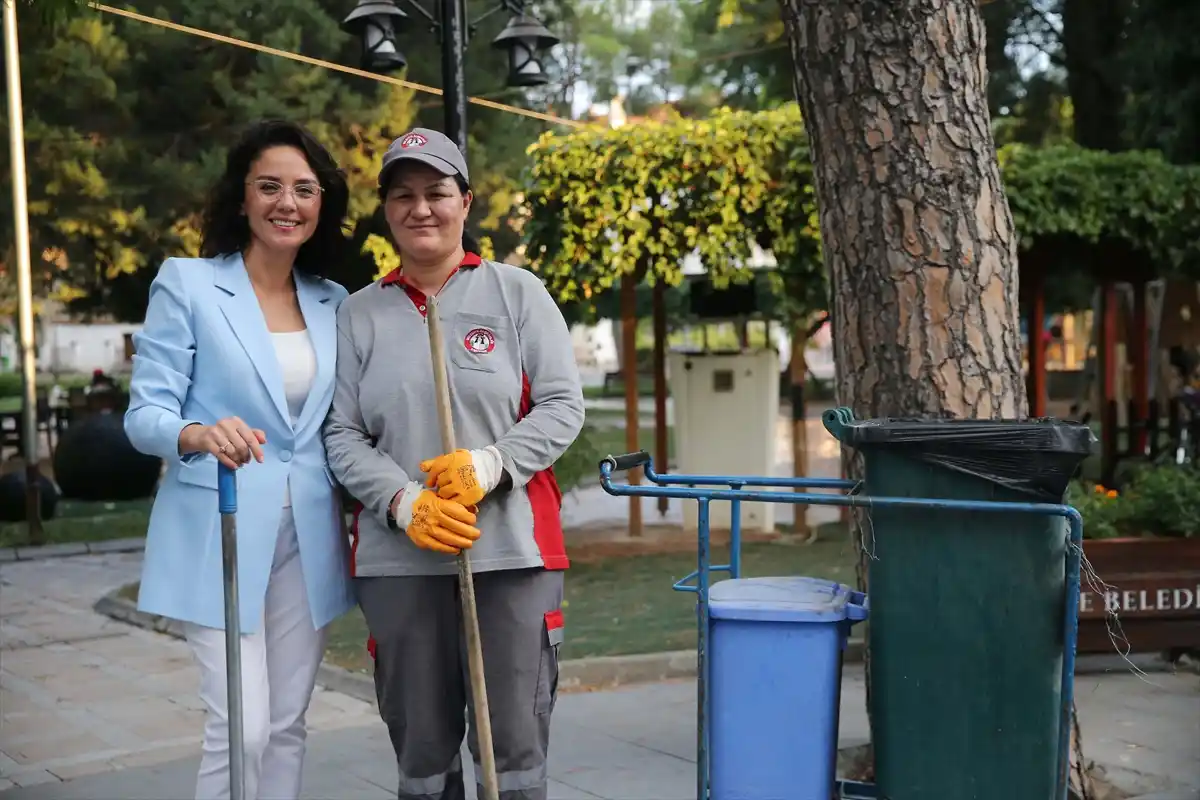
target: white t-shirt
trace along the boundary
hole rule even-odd
[[[298,420],[312,385],[316,371],[316,357],[307,329],[293,332],[272,333],[272,338],[284,381],[285,397],[293,425]],[[285,494],[284,507],[290,507],[290,480]]]

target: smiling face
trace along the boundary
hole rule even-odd
[[[447,176],[423,164],[413,163],[398,168],[386,195],[385,215],[394,240],[399,248],[403,259],[423,263],[437,262],[452,256],[461,245],[465,222],[472,198],[470,191],[463,193],[453,177]]]
[[[315,233],[321,209],[321,188],[318,180],[301,150],[290,146],[280,146],[266,148],[252,164],[246,178],[243,211],[247,218],[251,234],[251,247],[272,251],[286,251],[293,254]]]

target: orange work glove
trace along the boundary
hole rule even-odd
[[[425,485],[436,491],[439,497],[458,502],[465,506],[475,506],[498,485],[503,469],[499,451],[494,446],[478,450],[459,449],[447,454],[423,461],[419,466],[421,470],[429,474]]]
[[[413,481],[398,496],[394,506],[393,515],[397,523],[418,547],[457,556],[463,549],[469,549],[482,533],[475,527],[476,515],[458,502],[442,498]]]

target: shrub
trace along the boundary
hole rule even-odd
[[[1075,482],[1070,485],[1066,502],[1077,509],[1083,518],[1084,528],[1084,537],[1088,539],[1108,539],[1128,535],[1124,532],[1128,506],[1117,492],[1098,484]]]
[[[1123,491],[1119,492],[1100,485],[1081,482],[1073,483],[1068,492],[1067,503],[1075,507],[1083,517],[1085,539],[1101,539],[1119,537],[1159,536],[1193,538],[1200,532],[1200,471],[1192,467],[1167,466],[1142,466],[1132,471]]]
[[[608,454],[601,452],[595,440],[595,426],[585,423],[574,443],[564,453],[553,466],[555,477],[560,489],[564,494],[580,486],[587,480],[598,481],[598,466],[600,459]]]

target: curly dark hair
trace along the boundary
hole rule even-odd
[[[323,278],[343,265],[347,257],[349,240],[343,227],[348,208],[349,191],[344,171],[340,169],[327,149],[304,127],[288,120],[263,120],[250,126],[228,153],[224,172],[211,191],[203,217],[201,255],[207,258],[227,255],[244,250],[250,242],[250,228],[247,218],[240,212],[245,196],[245,182],[252,164],[264,150],[276,146],[291,146],[301,150],[323,189],[317,226],[312,236],[299,248],[294,265],[298,271]]]

